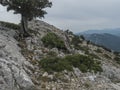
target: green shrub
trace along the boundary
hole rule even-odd
[[[1,26],[6,27],[8,28],[17,30],[20,29],[20,26],[16,24],[12,23],[11,23],[0,21]]]
[[[73,39],[72,37],[72,42],[71,43],[75,45],[79,45],[77,44],[81,43],[80,37],[76,35],[74,35]]]
[[[47,53],[47,57],[48,56],[56,57],[57,55],[57,53],[53,51],[51,51]]]
[[[80,37],[82,40],[86,40],[85,39],[84,35],[80,35]]]
[[[78,50],[79,50],[79,46],[81,46],[79,44],[83,42],[81,41],[79,36],[75,35],[74,36],[72,39],[71,44],[75,46],[73,47]]]
[[[111,59],[111,57],[109,55],[105,54],[104,53],[104,57],[109,58],[107,59]]]
[[[101,73],[102,69],[100,65],[101,64],[97,62],[99,61],[94,60],[93,58],[89,56],[77,55],[72,55],[64,57],[66,58],[67,61],[68,59],[68,63],[69,61],[71,65],[78,68],[83,72],[92,71],[93,70],[95,72],[100,71]]]
[[[49,57],[42,59],[39,63],[40,65],[45,71],[50,72],[57,71],[55,72],[60,72],[64,70],[72,71],[73,70],[72,67],[80,68],[79,69],[83,72],[85,72],[90,71],[88,72],[94,71],[95,73],[98,72],[102,72],[102,69],[100,65],[101,63],[93,59],[92,57],[80,55],[76,54],[77,55],[69,55],[63,58],[55,57]]]
[[[89,56],[96,59],[100,59],[98,55],[97,57],[97,55],[92,53],[88,53]]]
[[[120,57],[118,56],[117,56],[113,59],[119,64],[120,64]]]
[[[68,29],[64,31],[67,32],[65,33],[72,35],[74,35],[73,32]]]
[[[84,85],[87,89],[91,87],[92,87],[91,83],[87,82],[85,82]]]
[[[70,70],[71,71],[72,70],[72,66],[70,66],[70,65],[66,60],[56,57],[47,57],[49,58],[45,58],[43,59],[39,62],[41,66],[45,71],[50,72],[54,72],[52,71],[58,72],[62,71],[66,69],[66,70]]]
[[[49,33],[43,37],[42,40],[45,46],[52,48],[55,47],[59,49],[66,49],[65,46],[64,41],[54,33]]]
[[[120,55],[120,52],[114,52],[115,55],[118,56]]]
[[[94,51],[98,52],[96,53],[102,53],[101,49],[98,49]]]
[[[77,46],[77,49],[80,50],[85,51],[85,54],[89,54],[89,48],[86,46],[79,46],[81,45]]]

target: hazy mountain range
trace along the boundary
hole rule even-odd
[[[120,28],[116,28],[118,29],[111,29],[97,30],[90,30],[83,32],[79,33],[80,35],[84,35],[84,36],[86,39],[91,41],[96,44],[104,46],[107,48],[108,48],[114,51],[120,52]]]
[[[115,28],[117,29],[108,29],[96,30],[88,30],[83,32],[77,33],[80,34],[95,34],[93,33],[101,34],[106,33],[118,36],[120,36],[120,28]]]

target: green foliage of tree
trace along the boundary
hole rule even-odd
[[[47,13],[44,8],[51,7],[52,5],[52,3],[48,0],[0,0],[0,4],[7,7],[7,11],[13,10],[14,12],[14,14],[20,14],[21,16],[21,34],[26,35],[28,35],[28,30],[27,32],[28,28],[27,30],[28,25],[27,24],[28,20],[33,20],[31,19],[39,17],[40,18],[44,17],[45,13],[46,15]]]
[[[57,35],[54,33],[47,33],[42,39],[43,42],[45,46],[52,48],[57,47],[55,48],[61,49],[65,49],[65,45],[63,40]]]

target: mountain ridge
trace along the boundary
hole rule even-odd
[[[82,35],[87,39],[85,40],[89,40],[94,43],[98,45],[101,45],[114,51],[119,52],[120,52],[120,46],[119,48],[120,41],[120,37],[118,36],[112,35],[114,34],[103,33],[101,34],[95,33],[93,34],[86,34]]]
[[[117,28],[113,29],[107,29],[95,30],[89,30],[78,33],[76,34],[92,34],[96,33],[101,34],[105,33],[112,34],[118,36],[120,36],[120,28]]]

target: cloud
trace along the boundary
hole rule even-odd
[[[43,20],[48,22],[49,23],[54,25],[64,30],[69,29],[73,31],[74,32],[78,32],[89,29],[95,29],[112,28],[118,28],[120,23],[120,9],[119,11],[120,5],[120,0],[50,0],[54,3],[53,4],[52,8],[48,8],[46,9],[48,13]],[[18,22],[20,17],[21,16],[13,16],[11,11],[8,15],[3,8],[4,7],[0,7],[0,13],[3,12],[5,12],[1,14],[3,15],[0,14],[0,20],[8,20],[14,22]],[[4,16],[4,19],[2,19],[2,16]],[[6,15],[3,14],[5,13]]]
[[[49,9],[48,10],[48,15],[46,17],[46,21],[50,22],[51,23],[60,27],[61,28],[66,29],[68,28],[74,32],[77,32],[89,29],[94,29],[111,28],[115,28],[119,27],[120,19],[120,10],[119,12],[120,4],[120,0],[55,0],[55,1],[53,0],[53,8]]]
[[[6,7],[4,7],[0,5],[0,21],[3,21],[15,23],[20,23],[20,15],[16,14],[18,15],[14,15],[13,12],[13,11],[8,12],[6,11]]]

